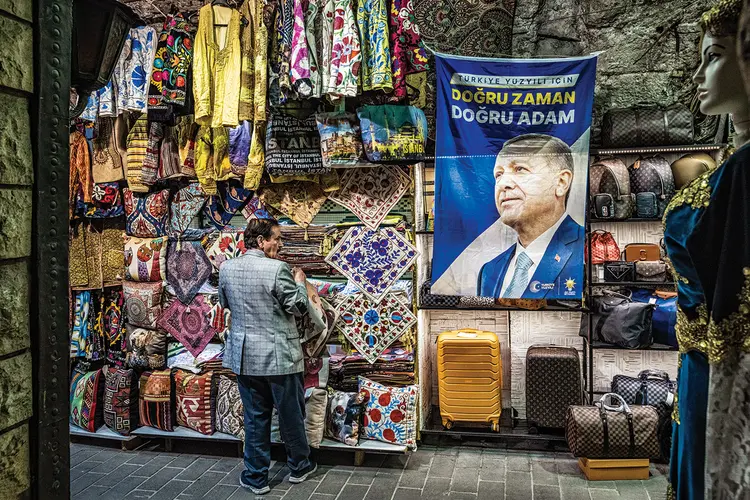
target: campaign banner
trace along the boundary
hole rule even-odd
[[[585,217],[587,198],[589,142],[597,60],[595,55],[576,58],[527,60],[471,58],[436,55],[438,81],[435,172],[435,232],[432,267],[432,294],[518,299],[582,299],[584,277]]]

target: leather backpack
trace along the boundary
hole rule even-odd
[[[631,191],[635,195],[636,203],[636,217],[643,218],[653,218],[662,217],[667,205],[675,193],[675,185],[670,164],[661,156],[655,156],[635,161],[628,169]]]
[[[589,171],[591,204],[594,218],[601,219],[626,219],[632,217],[634,210],[634,200],[631,195],[630,180],[627,167],[623,161],[615,157],[601,159],[592,164]]]

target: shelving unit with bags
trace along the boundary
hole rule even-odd
[[[671,197],[703,168],[711,168],[711,163],[720,164],[726,149],[726,144],[697,145],[655,147],[595,149],[591,151],[588,219],[586,224],[587,236],[586,268],[587,282],[587,314],[582,314],[580,334],[584,341],[584,378],[589,401],[608,391],[595,390],[595,350],[662,351],[678,351],[674,330],[676,311],[676,283],[666,260],[663,245],[662,217]]]

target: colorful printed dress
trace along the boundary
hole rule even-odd
[[[406,76],[410,74],[427,71],[429,69],[427,56],[416,21],[416,16],[413,5],[413,0],[393,0],[390,16],[390,33],[392,50],[393,88],[393,94],[394,100],[401,100],[407,96]]]
[[[379,90],[390,92],[393,87],[393,76],[391,66],[391,54],[389,44],[389,15],[388,2],[384,0],[361,0],[358,7],[357,17],[363,62],[361,80],[363,91]]]
[[[330,31],[331,37],[328,82],[324,85],[327,95],[332,102],[336,102],[342,97],[353,97],[357,95],[358,91],[362,60],[361,48],[354,9],[352,4],[354,0],[326,0],[324,11],[325,19],[323,37],[329,37],[326,31]]]
[[[750,455],[747,451],[750,446],[750,224],[750,198],[750,146],[745,145],[718,168],[701,176],[680,191],[667,207],[664,218],[666,250],[678,280],[678,313],[676,331],[680,352],[677,399],[675,406],[672,455],[670,465],[670,499],[691,500],[722,498],[746,498],[750,493]]]
[[[169,15],[163,25],[161,30],[151,73],[148,103],[150,107],[161,106],[170,104],[184,106],[187,98],[189,73],[193,58],[193,38],[194,28],[181,14]]]

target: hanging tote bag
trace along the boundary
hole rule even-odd
[[[617,459],[628,458],[651,459],[656,460],[661,457],[661,449],[658,436],[659,416],[657,410],[651,406],[630,406],[617,394],[607,393],[593,406],[569,406],[566,415],[565,433],[567,442],[572,453],[576,457]],[[612,398],[618,405],[612,406],[606,404],[607,398]]]
[[[380,106],[365,106],[358,109],[363,146],[368,160],[374,163],[403,163],[408,164],[423,161],[427,136],[427,122],[423,111],[413,106],[382,105]]]

